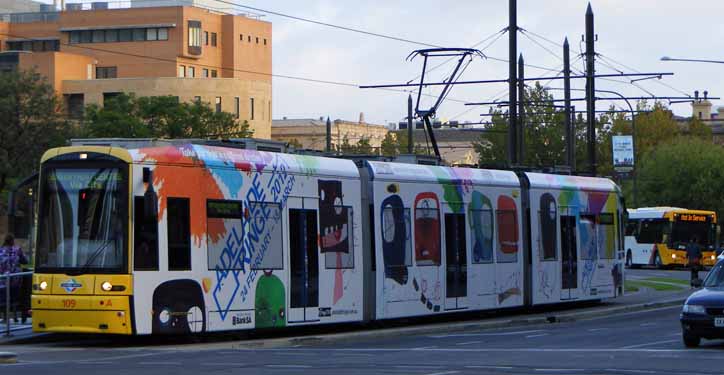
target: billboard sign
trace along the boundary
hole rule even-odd
[[[634,168],[634,159],[633,138],[629,135],[625,135],[623,136],[612,136],[613,160],[613,167],[616,172],[623,173],[631,172]]]

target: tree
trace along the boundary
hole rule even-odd
[[[359,139],[354,149],[354,153],[364,155],[372,155],[374,152],[373,148],[370,143],[369,139],[364,137]]]
[[[302,149],[303,147],[302,143],[297,139],[295,138],[291,138],[293,139],[288,140],[287,144],[289,145],[287,146],[293,147],[297,149]]]
[[[69,124],[64,118],[61,105],[53,89],[44,77],[31,69],[30,71],[13,71],[0,73],[0,191],[4,191],[8,186],[8,180],[27,176],[37,169],[39,165],[39,160],[45,150],[52,147],[63,145],[70,134],[72,130]]]
[[[380,150],[382,155],[387,156],[396,156],[400,153],[398,139],[399,137],[393,132],[388,132],[385,136],[381,143]]]
[[[191,103],[179,102],[177,98],[172,96],[137,97],[132,94],[123,93],[107,101],[103,107],[96,105],[90,105],[86,107],[82,134],[86,137],[161,138],[237,138],[250,137],[254,134],[249,128],[248,121],[239,122],[232,114],[225,112],[216,112],[207,103],[195,102]]]
[[[718,215],[724,214],[724,192],[721,188],[721,183],[724,179],[724,148],[711,142],[692,137],[688,138],[681,137],[664,144],[660,145],[644,154],[639,173],[639,200],[643,206],[676,206],[694,209],[709,209],[717,211]]]

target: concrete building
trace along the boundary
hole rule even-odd
[[[0,3],[0,14],[21,13],[32,12],[36,12],[40,11],[41,3],[35,1],[29,0],[2,0]]]
[[[326,146],[326,118],[322,117],[315,119],[310,118],[304,119],[289,119],[285,118],[272,121],[272,139],[287,142],[298,141],[305,149],[324,150]],[[383,125],[371,124],[365,122],[362,112],[357,122],[337,119],[332,121],[331,127],[332,139],[332,146],[335,148],[343,143],[346,136],[350,144],[355,145],[360,139],[368,139],[372,148],[379,148],[382,142],[389,130]]]
[[[473,147],[473,142],[477,142],[482,140],[481,136],[485,133],[483,129],[478,129],[470,127],[456,127],[442,126],[433,130],[442,159],[449,165],[477,165],[479,158]],[[427,147],[429,141],[425,130],[421,128],[417,128],[413,130],[413,139],[416,145]],[[397,131],[403,133],[408,131],[404,129]],[[430,152],[433,152],[430,145]]]
[[[108,3],[67,3],[61,12],[53,8],[34,13],[23,13],[22,17],[0,16],[0,69],[33,68],[46,76],[59,94],[63,97],[69,113],[78,113],[85,105],[93,103],[103,105],[103,100],[120,92],[135,93],[140,96],[173,95],[184,101],[200,100],[210,103],[212,107],[234,114],[241,120],[248,120],[257,138],[271,138],[271,83],[272,41],[271,24],[247,15],[239,15],[202,7],[207,2],[200,0],[148,1],[134,0],[130,7],[108,9]]]

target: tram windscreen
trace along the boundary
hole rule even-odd
[[[127,181],[119,168],[45,168],[42,173],[36,267],[39,272],[89,273],[94,272],[125,272],[127,260],[125,247],[127,214]]]

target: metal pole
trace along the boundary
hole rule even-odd
[[[572,118],[571,108],[570,77],[570,55],[568,39],[565,38],[563,46],[563,57],[564,63],[563,67],[564,79],[564,96],[565,100],[564,104],[565,118],[566,144],[566,157],[567,163],[572,172],[575,170],[575,157],[574,142],[575,132],[573,128],[573,124],[574,122]]]
[[[413,154],[414,147],[413,146],[413,112],[412,99],[411,94],[408,97],[408,114],[407,121],[408,127],[407,134],[408,138],[407,153],[409,154]]]
[[[329,116],[328,117],[326,123],[326,152],[329,153],[331,152],[331,122]]]
[[[517,0],[509,0],[509,27],[508,29],[509,41],[509,120],[508,161],[510,165],[515,165],[519,163],[517,159],[518,154],[516,144],[517,146],[517,96],[516,90],[517,76],[516,78],[517,33],[518,29],[517,24]]]
[[[525,101],[525,84],[524,79],[525,75],[524,68],[524,61],[522,53],[520,53],[518,61],[518,116],[517,139],[518,161],[521,164],[525,164],[525,148],[524,144],[525,140],[525,111],[524,107]]]
[[[10,274],[4,275],[5,279],[5,286],[6,294],[5,298],[6,300],[5,309],[5,313],[6,329],[5,336],[8,337],[10,336],[10,280]]]
[[[590,2],[587,8],[585,19],[586,33],[585,39],[586,45],[586,61],[587,65],[586,72],[587,78],[586,83],[587,95],[587,142],[590,172],[594,177],[596,174],[596,150],[595,121],[595,80],[594,76],[595,72],[595,58],[594,41],[595,37],[594,30],[594,16]]]

